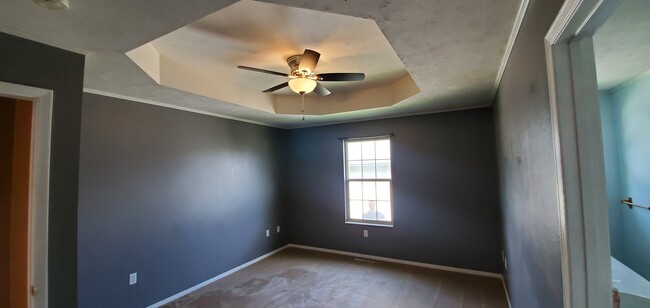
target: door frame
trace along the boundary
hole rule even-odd
[[[558,177],[557,183],[560,224],[561,255],[564,307],[612,307],[612,296],[608,209],[606,201],[604,160],[594,52],[592,39],[595,32],[617,8],[622,0],[566,0],[545,38],[545,43],[555,158],[555,166]]]
[[[36,308],[43,308],[48,306],[48,216],[49,194],[51,129],[52,129],[52,112],[54,92],[50,90],[0,81],[0,95],[5,97],[29,101],[33,102],[33,114],[31,164],[29,207],[29,286],[35,288],[36,293],[28,298],[29,307]],[[32,289],[28,292],[32,295]]]

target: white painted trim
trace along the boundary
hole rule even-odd
[[[29,280],[29,284],[36,287],[36,296],[29,296],[28,306],[32,308],[44,308],[48,306],[48,222],[49,188],[50,155],[53,91],[44,89],[4,82],[0,82],[0,95],[7,97],[24,100],[33,101],[33,119],[32,138],[31,171],[29,204]]]
[[[502,59],[496,78],[494,87],[491,94],[491,102],[494,100],[504,73],[506,68],[513,48],[517,38],[527,11],[528,5],[529,7],[530,0],[522,0],[516,16],[514,24],[512,29],[507,43],[505,52]]]
[[[503,275],[495,273],[481,271],[452,267],[412,261],[383,257],[337,250],[294,244],[289,244],[286,246],[290,247],[323,252],[342,255],[374,260],[420,267],[439,270],[459,273],[480,276],[501,279]]]
[[[225,272],[189,288],[155,303],[146,307],[153,308],[159,307],[188,294],[208,285],[220,279],[230,275],[249,266],[273,255],[287,248],[295,248],[316,251],[349,256],[380,261],[407,265],[452,272],[494,278],[501,279],[509,306],[511,307],[508,293],[502,274],[451,267],[425,263],[409,261],[363,254],[315,247],[295,244],[288,244],[284,246]]]
[[[162,103],[150,100],[138,98],[130,96],[112,93],[88,88],[84,88],[84,92],[104,96],[125,100],[154,105],[174,109],[195,113],[228,119],[275,128],[286,129],[298,129],[350,123],[388,119],[440,113],[487,108],[491,106],[491,103],[483,105],[469,107],[451,108],[432,111],[419,112],[382,116],[360,119],[344,120],[332,122],[303,125],[289,124],[286,126],[278,126],[250,120],[213,113],[192,108],[179,106],[171,104]],[[295,115],[297,119],[301,115]]]
[[[506,282],[505,284],[505,279],[502,275],[501,279],[506,297],[506,298],[508,305],[509,308],[512,308],[511,302],[509,296],[509,292],[507,286]]]
[[[159,307],[163,305],[206,286],[220,279],[230,275],[253,264],[258,262],[275,254],[289,247],[291,245],[286,245],[282,247],[261,256],[238,266],[216,276],[180,292],[146,307],[149,308],[154,308]]]
[[[139,98],[131,96],[124,95],[87,88],[84,88],[83,91],[87,93],[104,96],[125,100],[153,105],[195,113],[217,117],[249,123],[259,125],[279,128],[275,126],[264,123],[241,118],[229,116],[217,113],[210,112],[188,107],[180,106],[172,104],[164,103],[146,99]]]
[[[545,38],[553,139],[557,180],[559,225],[563,288],[563,303],[565,307],[611,307],[611,276],[608,217],[605,192],[605,178],[602,139],[600,132],[600,118],[592,36],[617,6],[620,0],[570,0],[565,2]]]
[[[332,122],[311,124],[307,125],[299,126],[293,126],[284,129],[297,129],[317,127],[350,123],[359,123],[369,121],[374,121],[379,120],[400,118],[407,117],[424,115],[442,113],[460,111],[487,108],[491,107],[491,103],[483,105],[468,107],[450,108],[432,111],[417,112],[411,113],[399,114],[382,116],[359,119],[344,120]],[[388,107],[381,107],[384,108],[390,108]]]

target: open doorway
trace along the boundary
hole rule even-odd
[[[623,0],[618,7],[597,31],[594,36],[595,59],[598,83],[601,123],[603,135],[604,156],[612,264],[612,285],[619,294],[620,307],[650,307],[650,56],[650,0]]]
[[[638,296],[638,283],[634,292],[623,286],[619,271],[621,263],[611,256],[626,255],[623,243],[648,247],[647,229],[625,232],[621,212],[628,208],[621,206],[622,195],[633,192],[640,198],[648,198],[649,185],[640,189],[628,187],[629,181],[620,174],[627,175],[628,154],[634,151],[634,174],[638,177],[638,171],[649,173],[648,154],[639,139],[649,140],[650,97],[638,98],[648,94],[648,82],[643,83],[643,71],[650,69],[642,67],[642,61],[624,58],[638,51],[630,44],[622,43],[621,39],[650,46],[650,30],[643,25],[650,13],[650,3],[644,0],[571,0],[566,1],[546,37],[547,62],[554,134],[555,135],[556,169],[560,176],[558,182],[561,225],[564,307],[650,307],[650,300]],[[613,68],[622,69],[622,61],[631,61],[627,70],[628,78],[603,69],[607,55],[619,62]],[[611,100],[628,101],[632,91],[636,99],[629,105]],[[639,30],[642,36],[624,38]],[[649,226],[650,215],[642,225]],[[647,267],[649,258],[645,257],[643,267]],[[622,238],[624,232],[634,237]],[[620,150],[631,143],[633,148]],[[647,59],[648,51],[640,51]],[[636,159],[639,155],[645,155],[644,159]],[[642,82],[638,86],[629,82]],[[611,27],[618,29],[611,34]],[[605,40],[610,40],[608,48]]]
[[[29,239],[29,195],[31,171],[31,153],[33,105],[31,101],[0,97],[0,260],[0,297],[2,301],[2,306],[20,308],[28,307],[29,291],[29,274],[28,270],[29,260],[29,251],[28,247]]]
[[[53,92],[49,90],[3,82],[0,82],[0,169],[0,240],[0,307],[47,307],[48,286],[47,281],[48,217],[51,121],[52,115]]]

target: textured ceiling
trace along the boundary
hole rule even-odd
[[[47,11],[28,1],[0,0],[0,30],[67,49],[88,53],[85,78],[85,88],[92,92],[109,94],[219,114],[280,127],[296,127],[422,113],[481,107],[490,104],[495,83],[520,4],[519,0],[478,1],[474,0],[412,0],[408,1],[348,0],[280,0],[267,2],[370,19],[374,20],[420,89],[420,93],[393,106],[321,116],[310,116],[303,121],[300,116],[274,114],[161,86],[154,81],[129,59],[124,53],[229,5],[237,1],[196,0],[191,2],[183,1],[159,0],[126,1],[72,0],[68,11]],[[296,51],[301,51],[305,46],[295,46]]]
[[[609,90],[650,70],[650,0],[624,0],[613,14],[597,32],[594,38],[594,43],[598,81],[599,90]]]
[[[396,54],[373,20],[261,2],[244,0],[209,15],[127,53],[129,57],[159,84],[176,89],[205,96],[272,113],[299,114],[325,114],[389,106],[420,92]],[[315,50],[321,54],[315,73],[365,72],[366,80],[351,82],[319,82],[332,92],[327,97],[309,93],[303,113],[300,97],[287,87],[271,93],[262,93],[265,89],[287,82],[289,78],[237,69],[238,64],[290,74],[290,69],[286,61],[289,56],[303,53],[302,47]]]

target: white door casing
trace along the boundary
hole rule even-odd
[[[565,307],[612,307],[609,229],[605,189],[605,176],[600,116],[593,44],[592,38],[594,33],[618,6],[621,0],[568,0],[564,4],[546,36],[545,41],[556,167],[558,178],[558,196],[562,258],[563,301]]]
[[[33,101],[33,115],[31,165],[29,207],[29,276],[30,289],[32,286],[35,292],[29,299],[29,308],[47,308],[48,286],[48,216],[49,194],[50,151],[53,98],[54,92],[50,90],[15,84],[0,81],[0,96],[29,101]]]

